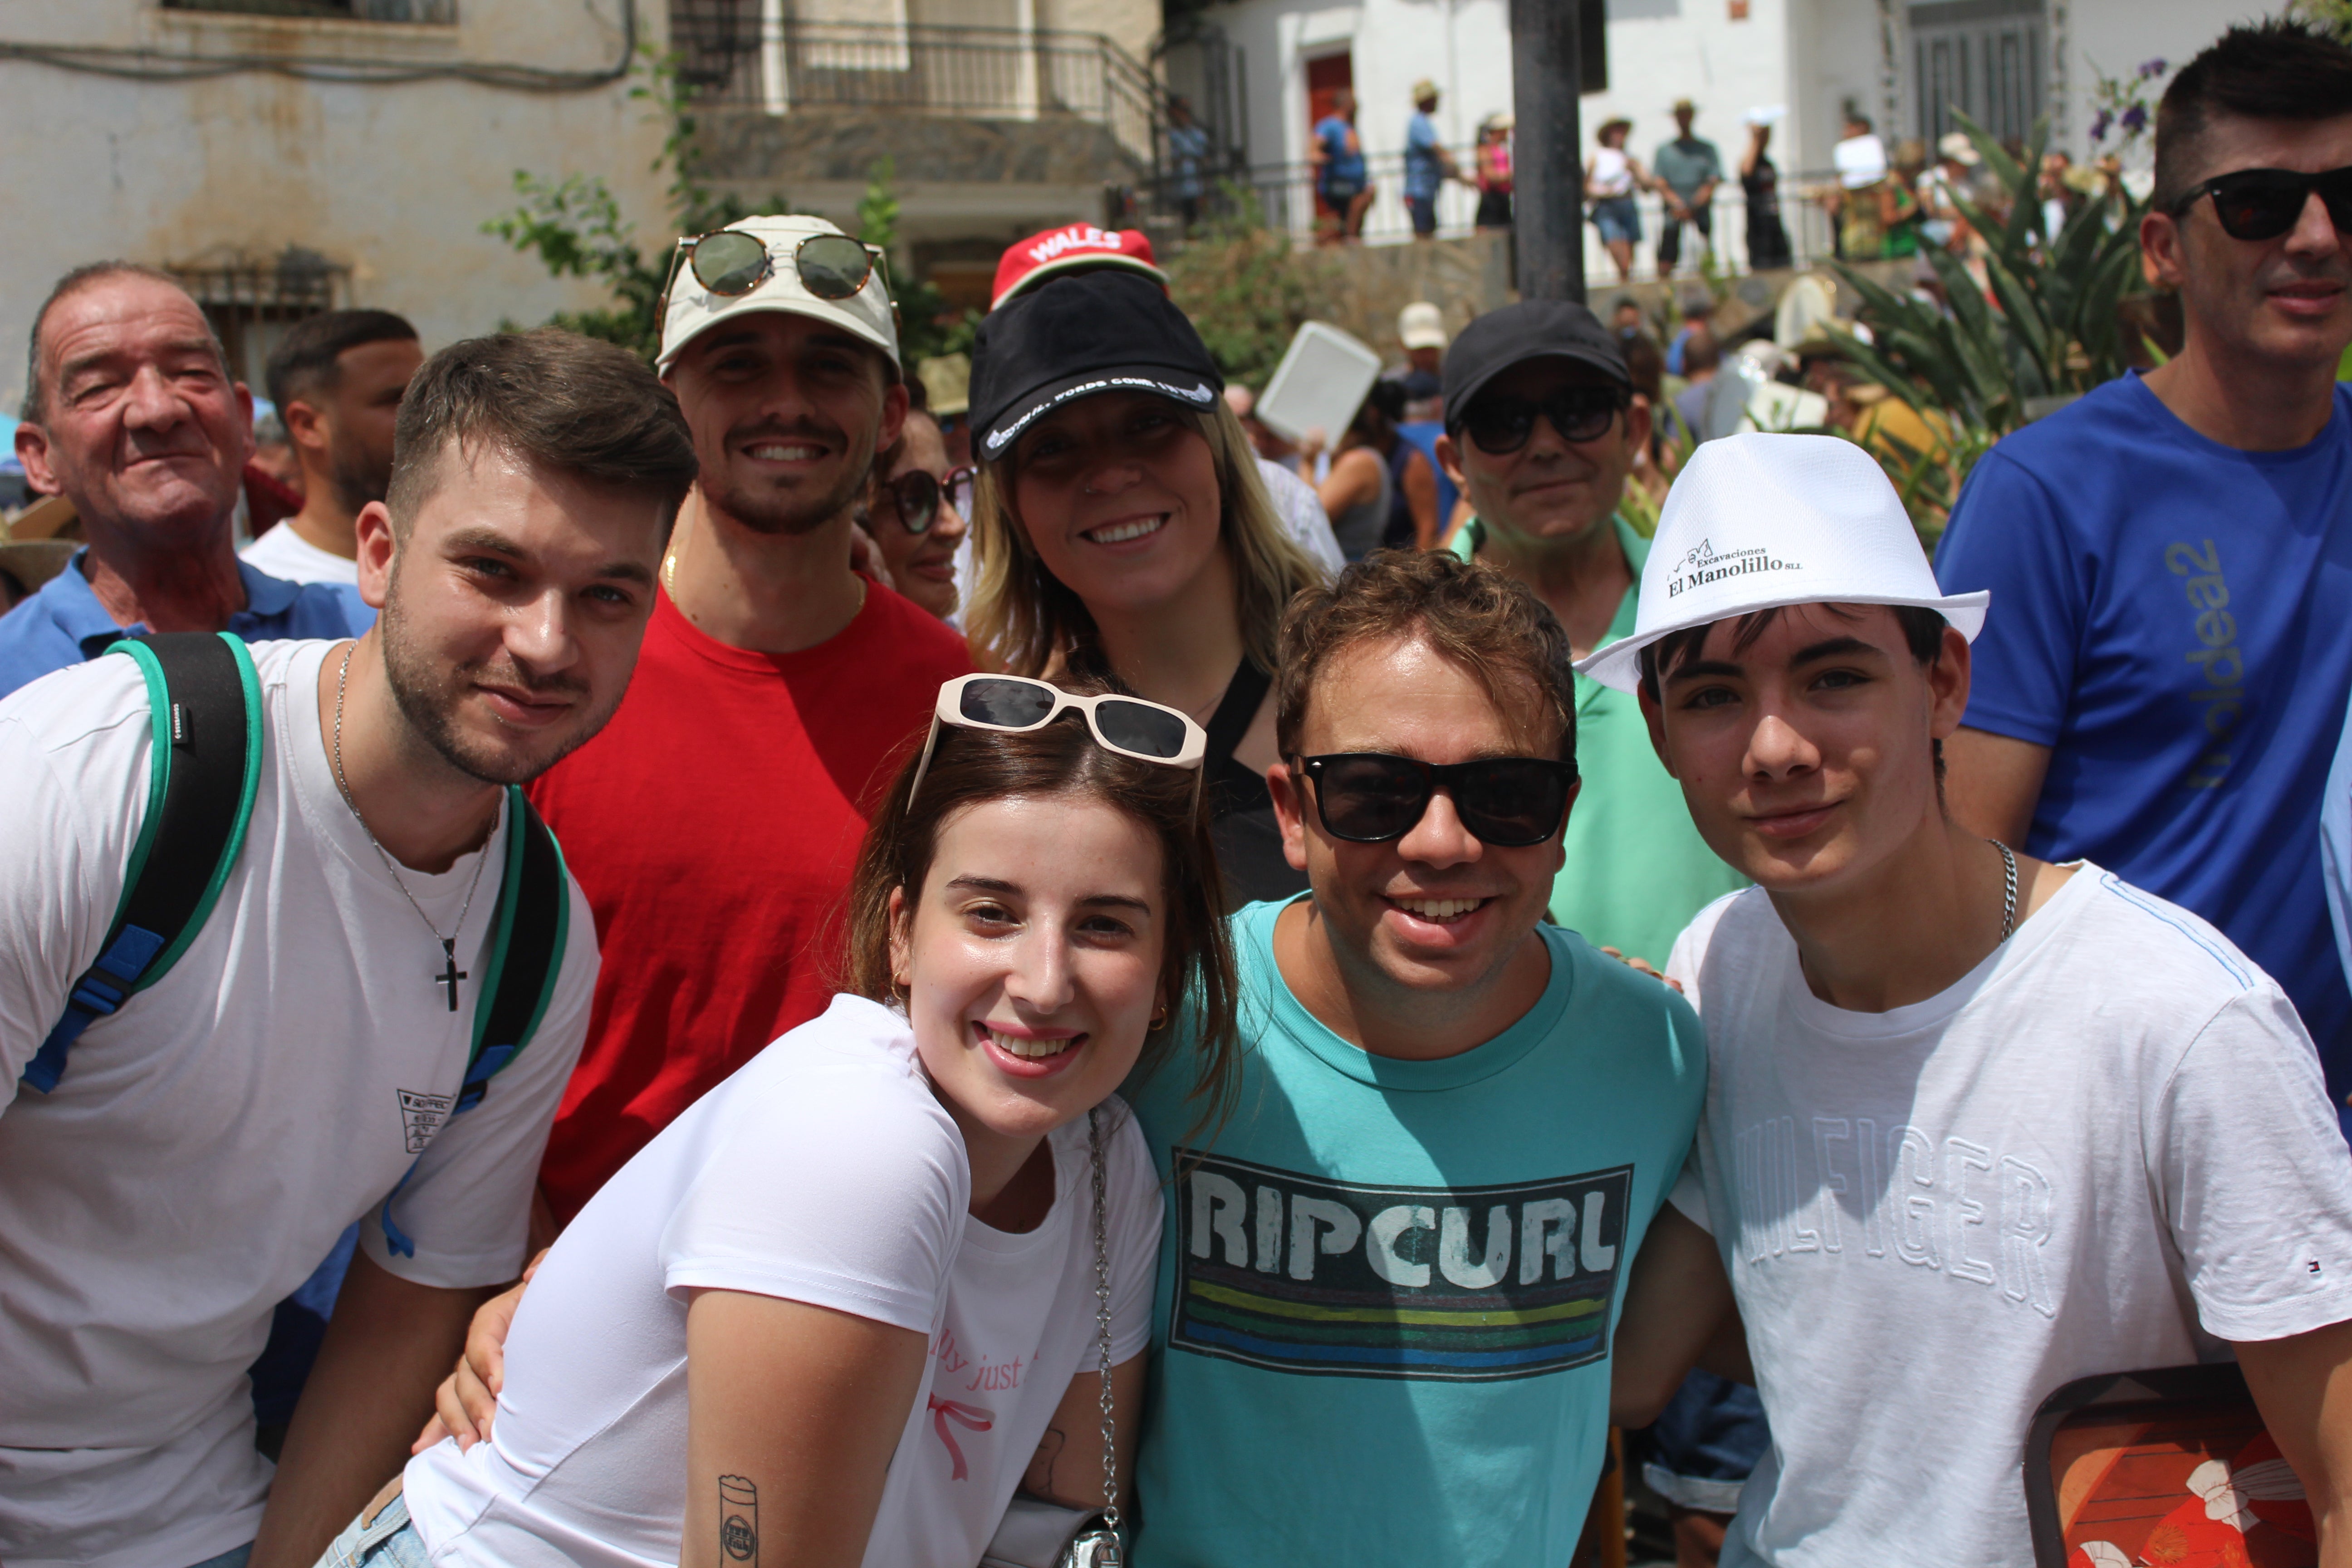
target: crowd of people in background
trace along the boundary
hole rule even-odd
[[[427,345],[388,311],[331,311],[289,329],[269,358],[268,433],[199,306],[165,273],[106,260],[67,270],[34,316],[20,458],[79,538],[0,626],[0,1556],[17,1568],[415,1568],[434,1564],[1493,1563],[1582,1561],[1614,1427],[1674,1518],[1685,1564],[2034,1563],[2021,1453],[2042,1401],[2076,1378],[2234,1357],[2267,1430],[2262,1502],[2196,1520],[2334,1568],[2352,1547],[2352,48],[2292,21],[2231,28],[2165,92],[2143,263],[2182,302],[2183,347],[2004,439],[1975,465],[1931,563],[1877,445],[1936,439],[1853,384],[1800,310],[1790,344],[1721,342],[1707,312],[1530,299],[1454,322],[1422,300],[1345,430],[1283,437],[1210,353],[1142,235],[1074,224],[1010,247],[968,359],[908,366],[877,250],[813,216],[760,215],[677,242],[654,363],[554,328]],[[1888,156],[1857,118],[1838,155],[1846,244],[1967,246],[1973,142]],[[1664,271],[1734,174],[1685,102],[1647,164],[1606,124],[1586,184],[1621,271],[1658,194]],[[1508,121],[1465,170],[1438,143],[1422,82],[1406,192],[1417,232],[1446,180],[1509,198]],[[1317,191],[1352,233],[1372,192],[1347,98],[1318,129]],[[1751,252],[1780,237],[1767,115],[1738,162]],[[1754,429],[1756,379],[1833,409],[1843,434]],[[2063,162],[2042,170],[2051,223],[2084,188]]]

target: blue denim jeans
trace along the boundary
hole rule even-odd
[[[194,1568],[247,1568],[251,1551],[251,1542],[218,1555],[194,1566]]]
[[[1641,1461],[1643,1479],[1664,1499],[1683,1508],[1720,1514],[1736,1513],[1744,1482],[1770,1444],[1769,1429],[1757,1391],[1695,1369],[1652,1426],[1628,1436],[1629,1456]]]
[[[403,1495],[396,1494],[371,1516],[365,1510],[329,1546],[316,1568],[428,1568],[428,1551],[410,1522]]]

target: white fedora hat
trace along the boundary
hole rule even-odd
[[[1637,689],[1640,650],[1672,633],[1773,607],[1816,603],[1907,605],[1937,610],[1970,642],[1982,627],[1990,592],[1944,595],[1894,488],[1875,459],[1860,445],[1834,437],[1749,433],[1708,441],[1698,447],[1672,486],[1642,578],[1635,632],[1580,660],[1575,668],[1597,681],[1626,691]]]

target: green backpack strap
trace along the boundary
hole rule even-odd
[[[21,1074],[24,1084],[47,1094],[60,1082],[73,1041],[91,1024],[116,1012],[131,996],[160,981],[176,963],[208,917],[241,850],[258,786],[263,724],[258,679],[245,643],[230,634],[182,633],[119,640],[107,651],[133,658],[146,678],[153,734],[147,811],[126,868],[123,892],[97,961],[72,986],[65,1011]]]
[[[491,1079],[513,1062],[534,1037],[560,976],[567,942],[570,902],[566,872],[558,843],[518,786],[509,785],[507,803],[511,824],[486,979],[477,993],[474,1036],[468,1067],[448,1115],[454,1119],[481,1102]],[[382,1207],[381,1222],[390,1250],[397,1256],[414,1256],[414,1243],[392,1220],[393,1200],[415,1171],[414,1163]]]

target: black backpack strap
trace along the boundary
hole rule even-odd
[[[66,1009],[22,1074],[22,1082],[47,1094],[61,1080],[69,1048],[81,1031],[167,974],[207,918],[241,849],[258,784],[263,729],[258,679],[244,642],[229,634],[182,633],[119,640],[107,652],[134,658],[146,677],[153,731],[147,813],[126,870],[123,894],[97,961],[72,986]]]
[[[567,944],[570,904],[567,875],[557,841],[518,787],[509,785],[507,804],[511,824],[487,974],[477,993],[474,1037],[468,1067],[448,1115],[453,1118],[477,1106],[486,1095],[488,1080],[516,1059],[536,1033],[560,975]],[[380,1220],[389,1249],[397,1256],[414,1256],[414,1244],[392,1218],[393,1201],[416,1168],[414,1163],[383,1205]]]

